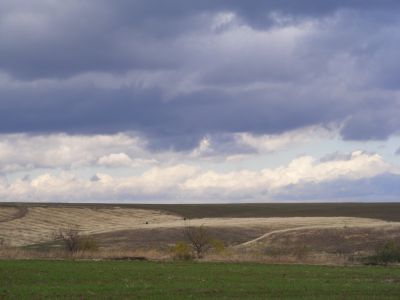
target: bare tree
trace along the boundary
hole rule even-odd
[[[80,242],[80,237],[79,230],[75,228],[71,227],[67,227],[69,228],[59,229],[55,234],[55,239],[58,240],[62,241],[67,251],[73,253],[77,252],[79,250]]]
[[[212,239],[207,229],[202,225],[198,227],[194,227],[189,225],[185,225],[183,232],[184,238],[189,242],[196,254],[197,258],[202,258],[205,252],[209,250],[212,246]]]

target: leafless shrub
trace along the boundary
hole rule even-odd
[[[94,251],[98,250],[98,246],[97,241],[90,237],[86,236],[82,236],[77,228],[69,227],[68,228],[60,229],[56,232],[54,236],[55,240],[61,241],[63,243],[66,250],[71,253],[75,253],[79,251]]]
[[[80,236],[79,231],[77,228],[69,227],[67,228],[59,229],[54,235],[55,240],[57,240],[61,241],[64,245],[66,250],[69,252],[73,253],[78,251],[78,247]]]
[[[202,225],[198,227],[194,227],[189,225],[186,225],[183,230],[183,234],[185,239],[192,247],[195,253],[197,258],[203,258],[205,252],[207,252],[212,246],[212,242],[213,240],[207,229]]]

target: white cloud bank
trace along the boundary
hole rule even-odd
[[[136,136],[121,133],[112,135],[72,135],[62,134],[40,135],[16,134],[0,135],[0,172],[10,172],[31,170],[41,168],[52,168],[73,169],[92,165],[113,166],[133,166],[151,161],[145,159],[146,154],[144,150],[145,145],[145,141]],[[139,156],[142,160],[135,160]]]
[[[310,156],[305,156],[294,159],[289,165],[276,168],[277,169],[263,169],[259,171],[241,171],[222,174],[216,172],[210,171],[201,174],[194,178],[188,179],[184,184],[185,188],[191,190],[203,190],[211,188],[222,189],[232,191],[247,189],[265,190],[274,191],[289,185],[310,182],[316,183],[335,180],[339,178],[352,180],[375,176],[382,173],[392,171],[392,167],[388,164],[377,154],[370,155],[360,151],[356,151],[351,154],[350,160],[319,162]]]
[[[4,201],[48,201],[85,202],[111,202],[120,201],[143,202],[196,202],[273,201],[275,197],[287,192],[291,187],[309,184],[323,184],[339,180],[354,181],[371,178],[384,174],[399,174],[395,168],[384,161],[382,157],[376,154],[368,154],[361,151],[354,151],[347,159],[328,161],[321,162],[309,156],[303,156],[295,159],[288,164],[277,168],[263,169],[258,171],[244,170],[227,173],[207,170],[187,164],[179,164],[171,166],[153,167],[139,175],[119,177],[104,173],[98,173],[90,179],[83,179],[72,171],[65,171],[58,174],[44,173],[32,179],[19,179],[9,183],[4,177],[0,183],[0,198]],[[125,155],[117,155],[116,159],[124,162],[128,160]]]
[[[197,148],[192,150],[177,152],[166,150],[154,153],[147,148],[147,140],[134,133],[124,133],[104,135],[78,135],[58,134],[40,135],[18,134],[6,134],[0,135],[0,173],[9,173],[21,171],[29,171],[37,169],[59,169],[68,170],[91,166],[110,168],[132,168],[155,165],[161,162],[166,164],[177,163],[187,160],[198,160],[203,158],[228,159],[244,154],[269,153],[286,149],[309,141],[313,138],[329,134],[326,130],[315,127],[310,127],[304,129],[291,131],[278,135],[264,135],[256,136],[249,133],[239,133],[227,135],[225,140],[206,136],[200,142]]]

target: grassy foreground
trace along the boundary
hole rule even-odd
[[[337,267],[294,265],[269,265],[244,263],[236,264],[214,263],[185,263],[110,261],[0,261],[0,299],[165,299],[299,299],[398,299],[400,292],[400,268],[368,267]]]

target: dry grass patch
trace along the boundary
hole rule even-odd
[[[28,208],[26,207],[1,207],[0,205],[0,222],[7,222],[16,219],[24,217],[28,211]]]
[[[383,243],[388,240],[396,240],[400,241],[400,227],[385,226],[379,227],[353,227],[331,228],[294,230],[279,234],[274,234],[264,241],[264,246],[277,247],[292,250],[304,244],[315,252],[323,252],[335,254],[350,254],[364,252],[370,252]]]
[[[182,219],[178,216],[168,214],[157,211],[136,209],[114,208],[95,209],[87,208],[61,207],[31,207],[23,217],[3,222],[0,231],[0,238],[3,238],[9,245],[16,246],[20,246],[44,242],[51,240],[54,232],[57,228],[74,227],[79,228],[83,234],[92,234],[120,230],[136,228],[144,228],[150,224],[158,224]]]
[[[360,263],[360,259],[364,256],[373,253],[376,248],[384,244],[389,240],[400,242],[400,227],[397,225],[382,225],[380,226],[348,227],[304,228],[296,228],[289,230],[280,230],[272,232],[263,238],[249,244],[245,244],[234,249],[234,254],[240,257],[249,257],[256,261],[277,262],[315,263],[326,264],[349,264]]]
[[[129,248],[133,249],[138,248],[166,248],[184,239],[182,231],[182,227],[175,227],[171,228],[149,228],[118,231],[92,235],[98,241],[101,248],[108,249]],[[223,242],[227,245],[234,245],[242,243],[248,240],[253,239],[263,234],[267,229],[264,227],[235,227],[206,227],[210,234],[214,238]]]

